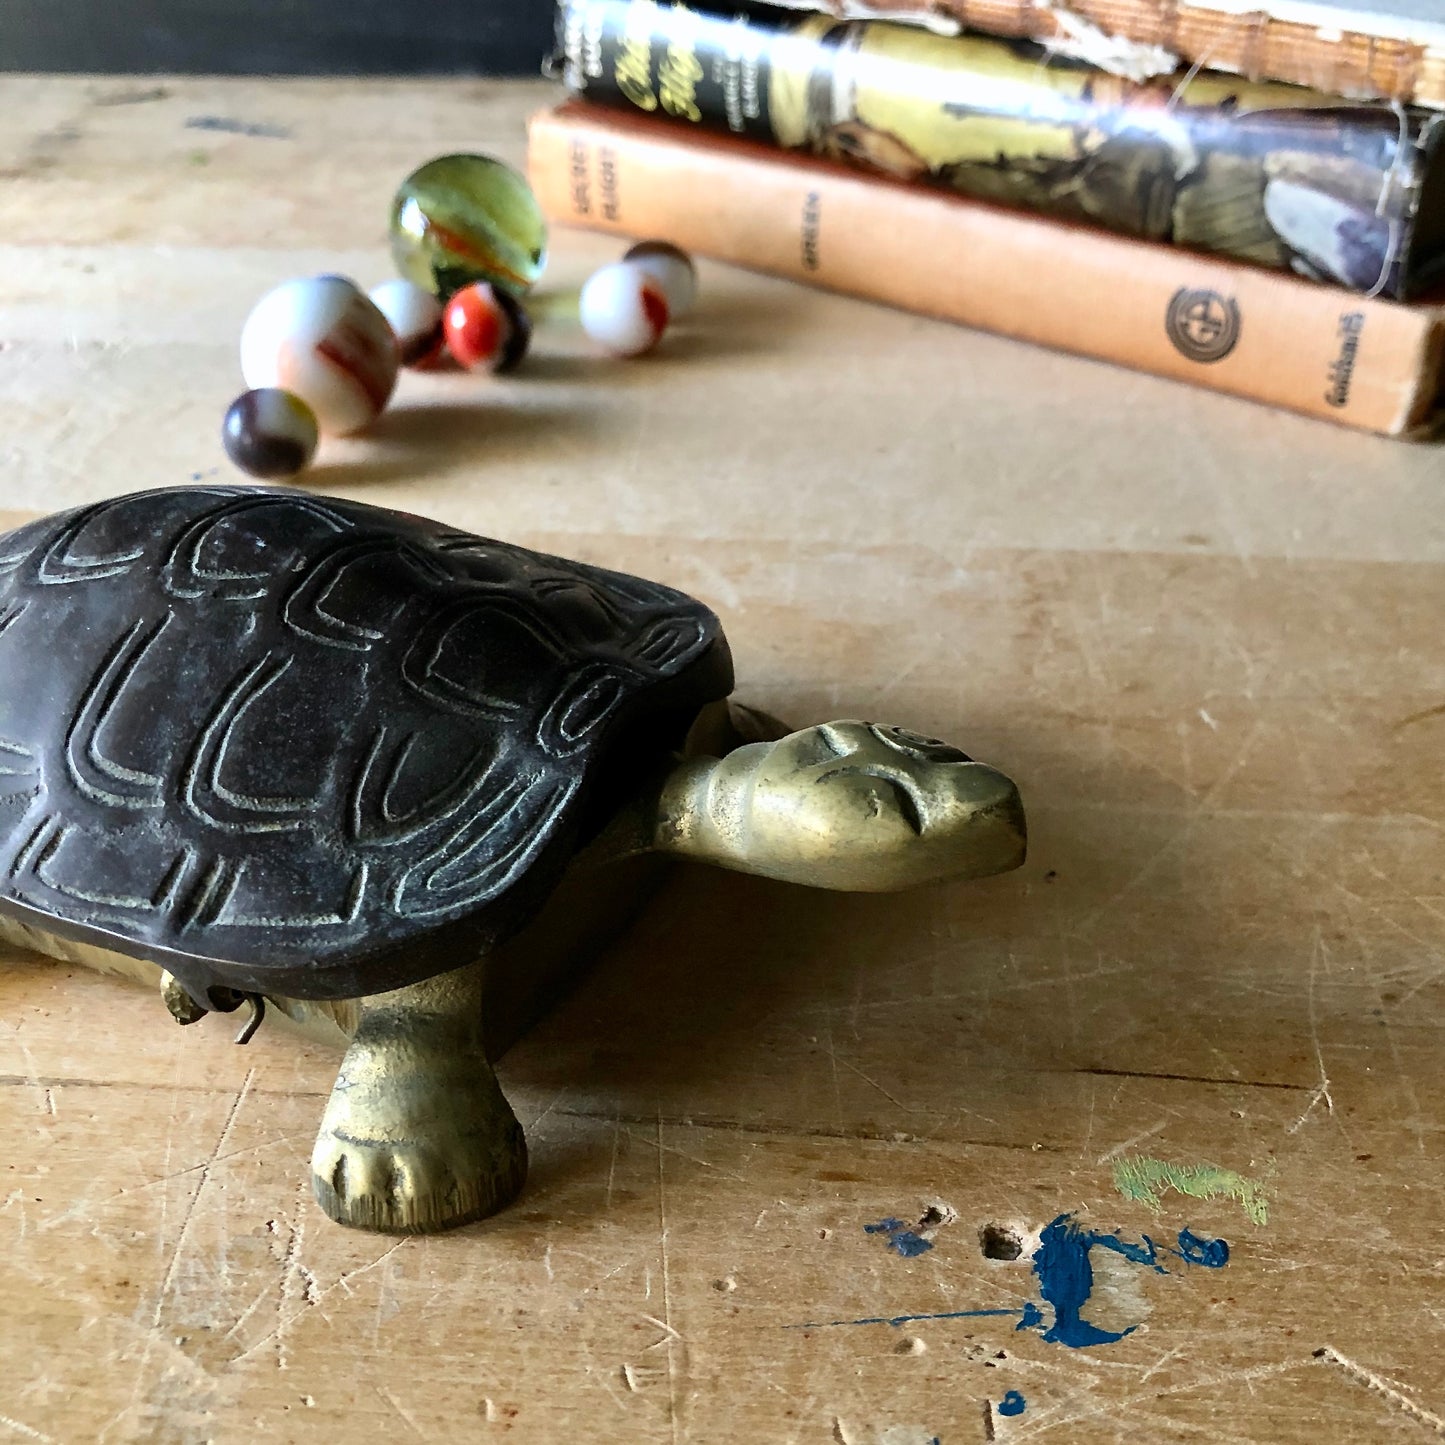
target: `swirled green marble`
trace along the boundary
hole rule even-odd
[[[390,241],[394,261],[401,275],[445,299],[462,286],[484,280],[517,296],[525,293],[539,279],[546,260],[547,224],[528,182],[504,162],[483,155],[453,154],[432,159],[409,176],[395,194],[390,215]]]

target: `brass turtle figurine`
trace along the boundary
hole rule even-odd
[[[657,858],[683,858],[824,888],[876,891],[1013,869],[1025,856],[1024,813],[1012,782],[947,745],[897,729],[848,720],[795,731],[729,701],[733,665],[718,619],[699,602],[660,585],[446,528],[421,518],[286,489],[195,487],[142,492],[51,516],[0,537],[0,937],[55,956],[155,984],[180,1022],[250,1003],[253,1029],[265,1007],[348,1044],[311,1158],[314,1193],[340,1224],[394,1232],[436,1231],[490,1214],[514,1197],[526,1176],[526,1140],[488,1061],[564,966],[617,924]]]

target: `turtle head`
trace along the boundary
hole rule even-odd
[[[690,758],[666,779],[659,808],[655,844],[660,850],[738,870],[814,886],[851,891],[891,891],[942,879],[988,876],[1018,867],[1025,857],[1026,822],[1017,789],[1009,778],[942,742],[900,728],[855,721],[838,721],[796,731],[776,740],[746,744],[720,758]]]

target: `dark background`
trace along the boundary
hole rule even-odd
[[[536,75],[553,39],[551,0],[0,0],[0,70],[227,73],[232,74],[413,74]]]

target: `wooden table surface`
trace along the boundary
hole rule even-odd
[[[564,325],[541,330],[532,366],[512,380],[410,375],[372,438],[328,443],[306,485],[642,573],[701,594],[727,621],[744,697],[797,721],[873,715],[950,737],[1018,778],[1031,816],[1032,856],[1013,876],[897,897],[839,897],[702,870],[680,872],[639,926],[501,1068],[532,1142],[533,1176],[520,1203],[494,1220],[442,1237],[394,1239],[339,1230],[310,1201],[306,1161],[337,1058],[268,1028],[241,1050],[223,1018],[181,1033],[141,989],[13,954],[0,964],[0,1440],[174,1442],[336,1439],[963,1445],[977,1441],[1407,1441],[1445,1432],[1443,747],[1444,456],[707,265],[703,306],[652,360],[596,360]],[[6,78],[0,78],[0,496],[7,517],[193,478],[229,480],[216,425],[239,384],[235,341],[249,304],[277,280],[323,270],[384,279],[386,201],[412,165],[451,148],[521,155],[523,116],[549,96],[541,85]],[[575,285],[616,243],[561,233],[548,286]]]

